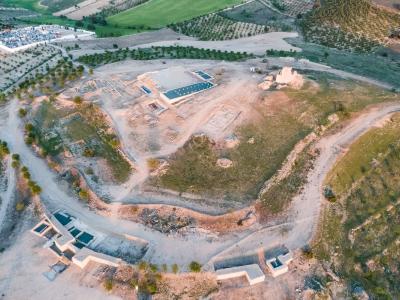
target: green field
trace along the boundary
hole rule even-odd
[[[48,9],[44,6],[39,5],[39,1],[37,0],[0,0],[0,6],[13,7],[21,7],[30,10],[42,13],[46,11]]]
[[[145,26],[153,28],[161,28],[169,24],[184,21],[195,17],[213,12],[233,5],[240,4],[243,0],[198,0],[194,1],[190,0],[151,0],[148,2],[135,8],[130,9],[108,18],[107,21],[111,24],[123,27],[128,27]]]

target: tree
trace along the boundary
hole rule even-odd
[[[29,123],[28,122],[25,126],[25,130],[29,132],[33,131],[34,128],[33,124]]]
[[[22,118],[26,116],[27,115],[27,111],[25,109],[21,108],[20,108],[18,112],[20,118],[21,117]]]
[[[13,160],[11,165],[12,167],[12,168],[16,169],[20,166],[20,162],[18,161]]]
[[[177,264],[173,264],[172,267],[172,272],[175,274],[177,274],[179,270],[179,268]]]
[[[25,204],[23,202],[19,201],[19,203],[18,201],[16,205],[16,209],[19,213],[20,212],[25,209]]]
[[[76,96],[76,98],[75,96],[73,100],[74,102],[74,103],[78,105],[82,103],[83,101],[82,97],[78,96]]]
[[[33,195],[37,195],[41,193],[42,190],[40,186],[36,184],[35,185],[31,187],[31,191]]]
[[[88,200],[89,196],[89,194],[87,190],[83,189],[82,188],[79,192],[79,197],[84,200]]]
[[[113,288],[113,280],[111,278],[107,278],[109,279],[106,279],[103,285],[104,287],[107,291],[111,291]]]
[[[162,270],[164,273],[168,272],[168,268],[167,264],[162,264]]]

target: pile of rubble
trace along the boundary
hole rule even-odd
[[[299,74],[290,67],[285,67],[277,74],[271,74],[266,77],[263,82],[258,85],[263,90],[268,90],[272,88],[280,89],[288,86],[292,88],[299,89],[303,86],[304,82],[303,76]]]
[[[140,217],[144,224],[160,232],[168,234],[178,232],[182,229],[189,226],[194,225],[195,221],[192,217],[183,217],[177,216],[175,212],[166,216],[161,215],[157,209],[150,209],[146,208],[141,212]]]

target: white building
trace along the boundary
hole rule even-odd
[[[122,260],[111,256],[96,252],[87,247],[96,239],[96,236],[78,227],[82,224],[74,217],[63,211],[57,211],[47,217],[47,215],[30,231],[33,233],[48,240],[45,246],[49,248],[55,255],[61,259],[71,261],[81,268],[83,268],[91,261],[117,267]]]
[[[273,277],[276,277],[285,273],[288,272],[289,268],[288,266],[293,259],[292,253],[290,251],[285,254],[278,255],[277,257],[271,258],[267,260],[266,261],[267,266],[269,269]]]
[[[220,269],[216,271],[217,279],[218,280],[223,280],[241,277],[243,276],[247,279],[251,286],[252,285],[265,281],[265,276],[258,264],[249,264],[251,265],[246,265],[228,268]]]

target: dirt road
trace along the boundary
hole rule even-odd
[[[301,193],[295,197],[289,210],[287,220],[283,223],[268,227],[268,226],[250,234],[239,242],[228,248],[212,259],[225,256],[245,254],[251,252],[260,247],[270,247],[280,244],[285,244],[291,249],[297,249],[309,243],[312,238],[317,226],[321,206],[324,200],[322,193],[324,179],[338,158],[344,153],[345,149],[359,137],[380,121],[389,115],[400,110],[400,103],[393,103],[373,107],[355,119],[339,132],[333,135],[324,137],[317,143],[316,147],[320,149],[320,155],[316,160],[314,168],[308,175],[308,182]]]
[[[136,43],[126,47],[135,48],[149,48],[153,46],[165,47],[176,46],[188,46],[198,48],[226,51],[245,52],[257,55],[264,55],[267,49],[290,51],[291,50],[300,52],[302,50],[287,43],[284,38],[293,38],[298,37],[298,33],[294,32],[273,32],[264,34],[232,40],[220,41],[199,41],[187,37],[184,39],[180,38],[178,41],[176,38],[169,40],[165,39],[156,41]],[[74,58],[88,54],[103,53],[104,51],[84,49],[86,50],[76,50],[70,52]],[[107,51],[115,51],[115,49],[111,49],[109,43]]]
[[[49,169],[44,160],[37,156],[26,146],[23,136],[23,127],[17,113],[19,107],[18,100],[14,99],[7,106],[9,113],[8,121],[0,125],[0,139],[7,141],[11,152],[20,154],[22,164],[28,167],[31,173],[32,177],[43,189],[41,196],[42,202],[48,210],[53,211],[58,208],[64,209],[94,229],[105,234],[121,236],[125,234],[138,237],[149,242],[149,250],[144,258],[158,264],[166,263],[169,264],[178,263],[184,271],[188,265],[192,260],[203,262],[217,253],[228,247],[237,240],[244,237],[244,233],[224,237],[219,239],[213,235],[206,232],[195,231],[185,236],[165,235],[157,231],[152,230],[140,224],[122,220],[112,217],[101,216],[92,211],[74,196],[69,193],[66,184],[59,180],[53,172]]]
[[[262,228],[256,226],[242,233],[229,235],[220,238],[204,232],[193,232],[184,237],[171,235],[167,236],[138,224],[110,217],[100,216],[86,207],[74,197],[67,193],[67,189],[49,169],[44,161],[35,155],[24,143],[21,123],[17,116],[18,104],[17,100],[13,100],[8,106],[10,112],[9,119],[2,127],[0,131],[0,139],[8,141],[11,152],[20,154],[22,163],[30,169],[33,178],[43,187],[42,200],[45,206],[49,209],[64,208],[77,217],[97,230],[110,234],[122,235],[127,234],[149,241],[150,248],[145,258],[155,263],[179,263],[184,269],[190,261],[195,260],[203,263],[222,255],[236,255],[251,252],[260,247],[269,247],[283,242],[291,249],[298,248],[309,242],[316,226],[322,201],[321,191],[324,178],[336,159],[340,156],[342,147],[346,147],[378,121],[393,112],[400,109],[400,104],[394,104],[377,107],[365,113],[353,121],[340,132],[334,135],[323,138],[317,145],[321,150],[321,156],[316,160],[315,168],[308,176],[309,182],[305,187],[303,192],[295,198],[289,212],[289,216],[284,223]]]

